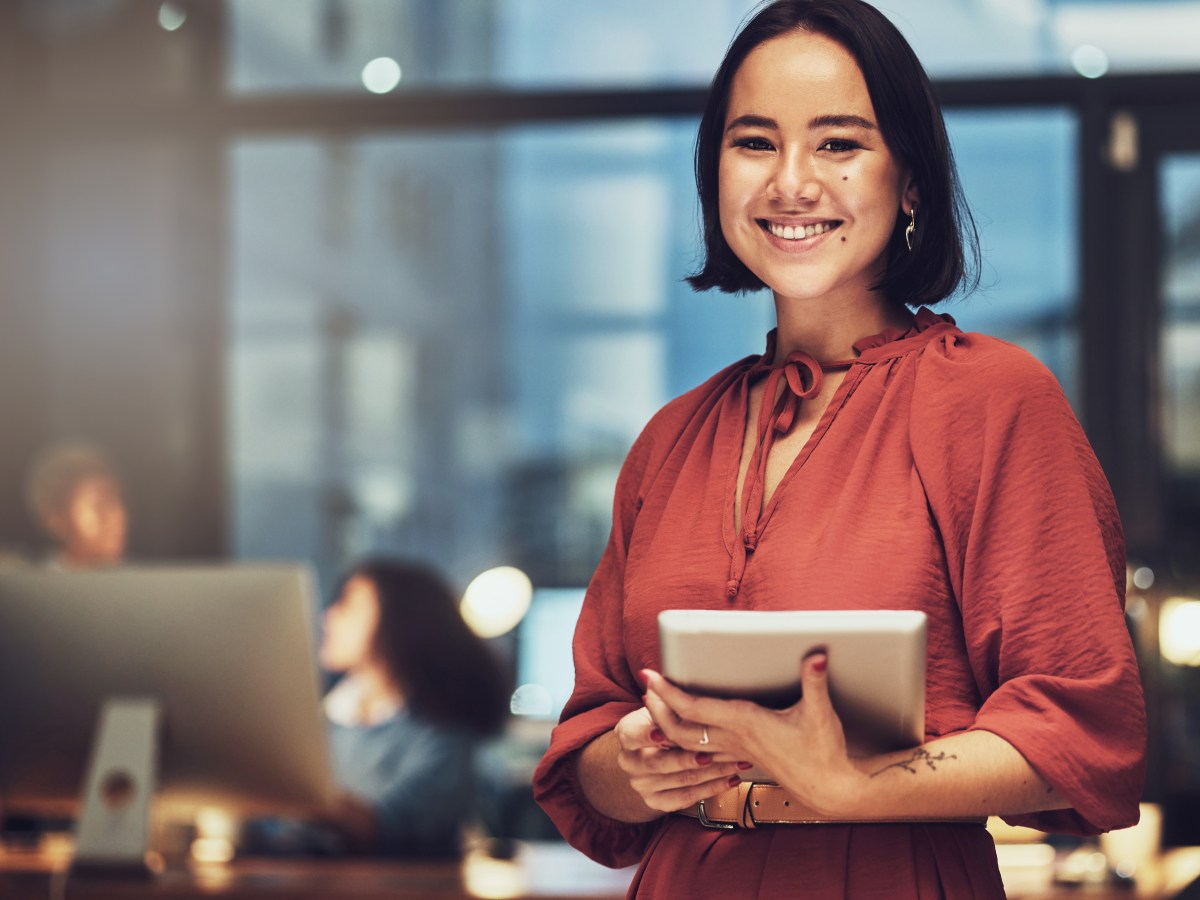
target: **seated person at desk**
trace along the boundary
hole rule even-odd
[[[457,609],[456,598],[442,579],[424,566],[375,559],[356,567],[343,582],[336,600],[325,612],[320,658],[323,668],[344,675],[324,699],[334,776],[344,793],[321,821],[309,823],[255,822],[247,828],[242,846],[249,852],[333,854],[347,853],[452,858],[460,855],[460,829],[472,812],[476,748],[485,739],[500,732],[507,716],[511,684],[487,646],[467,628]]]
[[[101,452],[85,443],[65,443],[51,446],[37,455],[30,466],[26,486],[29,508],[36,522],[55,545],[48,563],[64,568],[83,568],[119,564],[125,556],[128,520],[119,479],[114,469]]]
[[[25,487],[29,510],[38,526],[55,546],[44,562],[51,567],[65,569],[85,569],[119,564],[125,556],[128,522],[128,517],[117,472],[99,450],[85,443],[62,443],[49,446],[38,453],[30,464]],[[73,821],[59,817],[6,816],[0,809],[0,832],[7,840],[19,843],[36,843],[44,832],[69,830]],[[1,554],[0,564],[15,564],[19,558],[13,554]]]

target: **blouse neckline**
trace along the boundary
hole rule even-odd
[[[915,313],[908,328],[891,326],[878,333],[866,336],[854,342],[852,346],[855,357],[831,361],[821,360],[818,364],[824,370],[847,368],[857,362],[872,363],[899,356],[925,345],[940,335],[959,329],[952,315],[936,313],[923,305]],[[765,351],[752,366],[753,370],[777,368],[788,365],[787,361],[778,365],[773,364],[778,336],[778,328],[772,328],[767,334]],[[803,354],[807,359],[818,362],[807,354]]]
[[[349,728],[376,726],[399,715],[403,708],[403,703],[390,700],[380,700],[373,703],[364,711],[362,703],[365,687],[360,680],[351,675],[345,675],[326,695],[323,701],[323,706],[326,717],[334,724]]]
[[[749,383],[765,375],[767,379],[757,422],[744,424],[755,431],[755,441],[742,489],[740,529],[733,529],[735,515],[731,507],[727,513],[730,531],[726,542],[732,556],[726,586],[726,600],[732,604],[739,594],[749,556],[754,552],[784,489],[817,446],[858,379],[849,373],[838,387],[815,428],[767,502],[763,502],[769,454],[777,438],[787,434],[796,420],[802,403],[820,394],[825,371],[844,369],[855,371],[856,364],[870,364],[902,355],[927,344],[939,335],[958,329],[952,317],[920,307],[908,328],[892,327],[854,342],[855,358],[833,361],[819,361],[803,351],[794,351],[781,364],[774,364],[777,329],[770,330],[764,355],[750,367],[742,384],[742,403],[748,403]],[[739,439],[732,461],[730,495],[735,498],[744,441]]]

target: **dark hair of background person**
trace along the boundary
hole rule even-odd
[[[926,73],[906,40],[885,16],[862,0],[776,0],[756,15],[734,39],[714,77],[699,128],[695,156],[695,173],[703,220],[705,259],[702,270],[686,279],[696,291],[716,288],[729,293],[758,290],[765,286],[730,249],[722,233],[719,213],[718,168],[733,77],[748,54],[763,42],[800,30],[821,34],[839,43],[855,58],[863,74],[884,141],[900,162],[909,167],[918,189],[917,224],[911,253],[902,236],[909,219],[897,217],[894,238],[889,245],[886,273],[875,288],[894,301],[914,306],[935,304],[951,295],[964,282],[970,290],[978,285],[979,249],[975,225],[961,188],[941,112]]]
[[[507,719],[513,683],[488,645],[467,626],[459,611],[456,596],[446,581],[427,565],[403,561],[371,557],[348,573],[341,584],[356,576],[366,577],[375,587],[379,602],[379,620],[374,646],[414,713],[434,723],[461,728],[485,736],[499,734]]]

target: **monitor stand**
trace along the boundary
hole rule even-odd
[[[151,874],[147,865],[151,804],[157,787],[161,710],[158,700],[142,697],[112,697],[103,703],[84,787],[72,873],[144,877]]]

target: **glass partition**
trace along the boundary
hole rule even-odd
[[[464,580],[494,564],[521,565],[541,586],[586,584],[607,535],[616,471],[637,434],[656,409],[734,360],[759,351],[774,318],[769,296],[695,295],[683,280],[699,261],[698,218],[690,167],[695,121],[685,119],[346,138],[242,139],[231,150],[232,265],[229,403],[233,546],[240,557],[301,556],[315,560],[327,579],[350,559],[377,549],[432,559]],[[981,222],[986,291],[947,307],[963,325],[1023,344],[1050,366],[1074,395],[1076,343],[1074,121],[1066,112],[961,112],[949,117],[966,187]]]
[[[607,0],[603,3],[563,3],[552,0],[228,0],[230,49],[226,82],[233,93],[413,90],[434,87],[492,87],[559,90],[586,87],[700,86],[708,82],[736,29],[759,5],[753,0]],[[985,0],[894,0],[880,6],[912,43],[929,72],[938,78],[1075,72],[1093,78],[1109,72],[1184,70],[1200,66],[1200,43],[1194,40],[1200,16],[1198,0],[1148,0],[1136,4],[1086,0]],[[366,66],[380,57],[390,60],[381,84]]]
[[[946,117],[965,192],[979,228],[982,256],[980,291],[945,306],[965,330],[981,331],[1021,345],[1040,359],[1056,376],[1078,412],[1080,399],[1078,350],[1079,184],[1076,159],[1078,134],[1077,116],[1067,109],[1040,109],[949,111]]]
[[[1200,478],[1200,154],[1178,154],[1165,158],[1160,169],[1164,235],[1162,273],[1163,297],[1162,370],[1162,410],[1163,440],[1169,475]]]
[[[767,297],[698,296],[682,281],[696,263],[697,217],[690,168],[693,121],[516,128],[502,133],[445,133],[336,140],[307,137],[241,140],[231,148],[233,261],[229,397],[234,546],[239,557],[303,556],[317,561],[326,576],[360,553],[384,549],[431,559],[464,579],[496,563],[519,564],[540,584],[586,584],[607,535],[616,472],[638,432],[659,406],[736,359],[760,350],[773,312]]]

